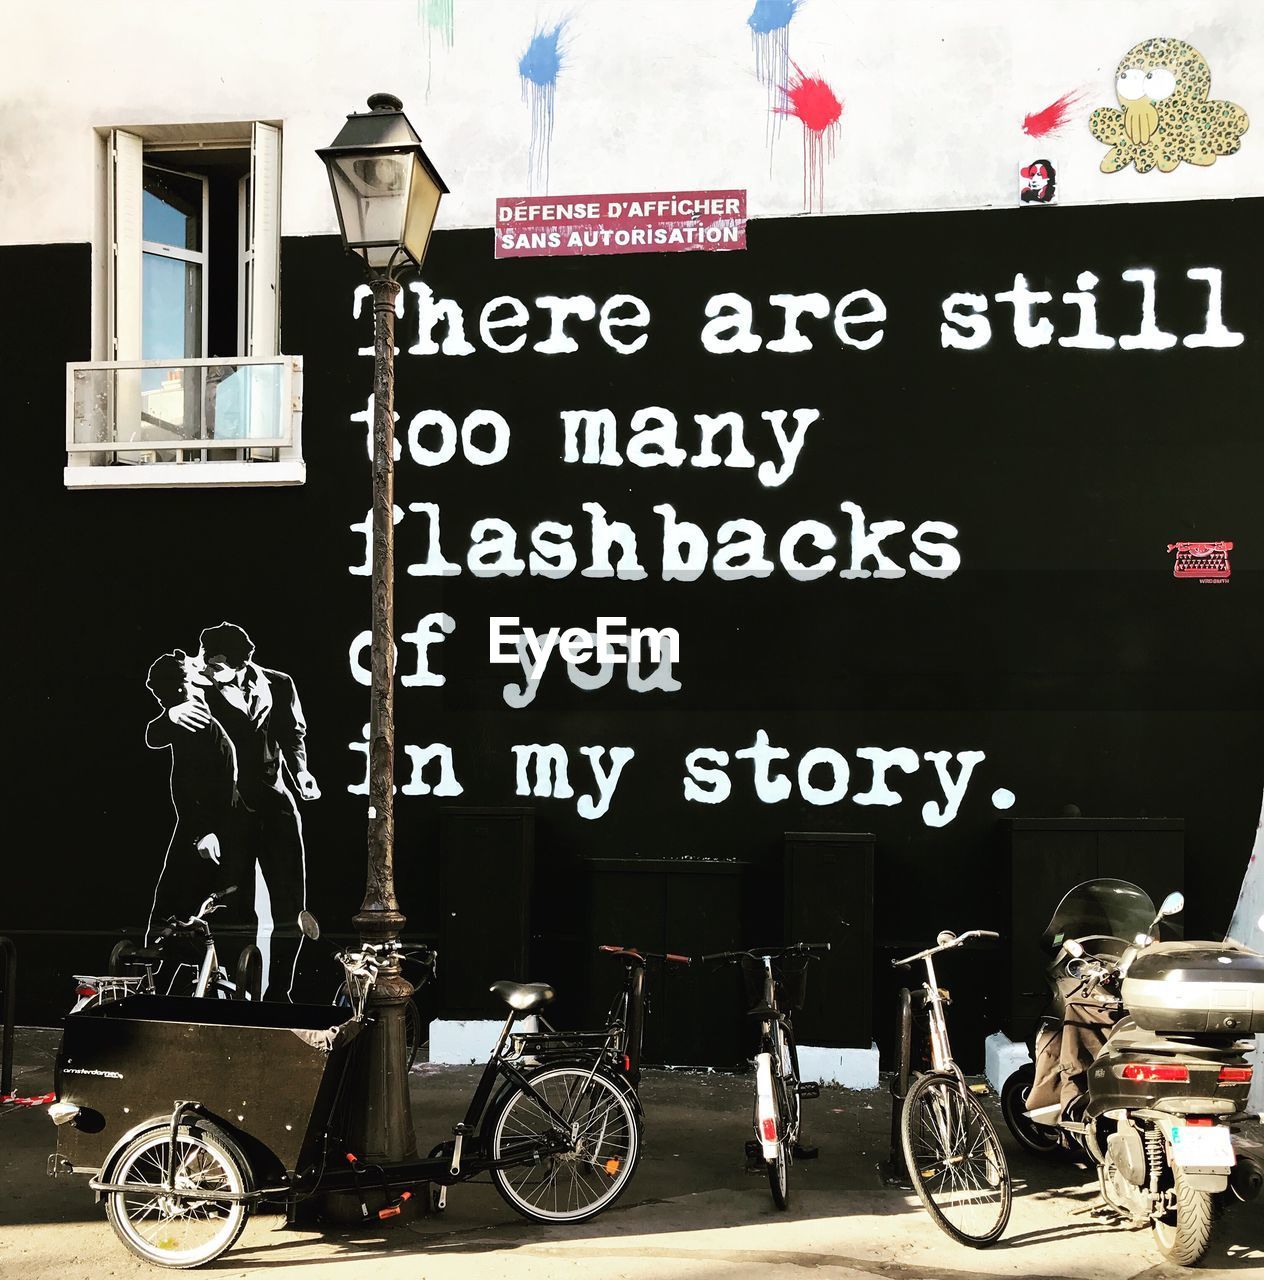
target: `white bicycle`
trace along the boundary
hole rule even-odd
[[[139,948],[124,939],[111,952],[108,975],[74,975],[76,999],[72,1014],[136,994],[159,995],[158,970],[164,963],[172,966],[162,994],[259,1001],[262,987],[262,953],[253,943],[244,947],[231,974],[221,965],[208,918],[225,905],[223,900],[237,891],[236,885],[208,896],[194,916],[182,922],[172,917],[155,938],[152,947]],[[182,990],[178,980],[182,971],[191,968],[197,971],[190,990]],[[123,972],[129,966],[141,968],[139,974]]]
[[[755,1141],[747,1144],[747,1158],[766,1169],[773,1201],[780,1210],[789,1207],[789,1175],[794,1159],[814,1159],[817,1149],[801,1145],[801,1099],[819,1097],[819,1083],[801,1081],[791,1011],[804,1005],[807,963],[829,952],[830,944],[797,943],[790,946],[715,953],[701,957],[702,962],[736,963],[741,967],[751,1007],[747,1015],[759,1020],[760,1044],[755,1060],[756,1090],[754,1113]]]

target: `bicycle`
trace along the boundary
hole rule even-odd
[[[171,918],[155,938],[153,946],[140,948],[128,940],[119,941],[111,951],[108,975],[74,975],[76,998],[72,1013],[137,994],[159,995],[157,971],[165,961],[175,965],[164,994],[175,994],[176,979],[182,967],[195,966],[198,973],[188,994],[199,998],[207,996],[229,999],[260,1001],[262,989],[262,955],[258,947],[250,943],[241,951],[231,977],[222,966],[207,918],[225,905],[223,900],[237,891],[235,884],[206,898],[196,914],[184,922]],[[142,966],[141,974],[123,974],[125,966]]]
[[[438,1184],[431,1203],[437,1212],[445,1209],[448,1186],[488,1171],[501,1197],[522,1216],[538,1222],[581,1222],[605,1210],[621,1195],[640,1161],[641,1115],[627,1084],[597,1055],[586,1061],[542,1061],[520,1069],[521,1055],[514,1045],[513,1024],[519,1017],[536,1014],[555,998],[548,984],[498,981],[489,988],[510,1010],[461,1123],[453,1127],[454,1140],[438,1144],[425,1159],[383,1174],[409,1175]],[[337,955],[344,967],[349,1004],[356,1021],[366,1018],[368,997],[390,944],[375,944]],[[474,1150],[467,1158],[466,1143]]]
[[[618,945],[602,944],[597,952],[619,959],[624,965],[624,980],[613,1001],[603,1030],[568,1032],[558,1030],[540,1017],[541,1031],[517,1033],[512,1042],[514,1053],[532,1064],[596,1060],[605,1064],[632,1094],[638,1109],[640,1105],[638,1096],[645,1018],[650,1009],[650,1001],[645,989],[649,962],[660,962],[663,966],[684,967],[692,964],[691,957],[673,953],[653,953]]]
[[[713,953],[702,957],[702,962],[736,963],[741,965],[749,999],[755,1002],[747,1015],[760,1019],[760,1049],[755,1058],[756,1092],[754,1115],[756,1142],[747,1144],[748,1158],[764,1164],[774,1204],[781,1210],[789,1207],[789,1172],[794,1158],[813,1159],[817,1151],[800,1145],[802,1099],[819,1097],[819,1083],[801,1081],[791,1014],[805,999],[808,961],[829,952],[830,944],[799,943],[784,947]]]
[[[906,967],[919,960],[925,962],[927,979],[921,991],[929,1023],[931,1071],[919,1073],[904,1100],[900,1123],[901,1145],[912,1186],[936,1225],[959,1243],[982,1249],[998,1241],[1009,1220],[1013,1186],[997,1132],[952,1056],[945,1011],[951,995],[938,985],[932,956],[959,947],[972,938],[999,938],[993,931],[974,930],[958,935],[946,930],[937,935],[937,945],[892,963],[894,967]]]

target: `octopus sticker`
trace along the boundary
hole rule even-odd
[[[1165,37],[1149,39],[1133,47],[1119,63],[1116,74],[1116,91],[1119,107],[1102,107],[1093,112],[1088,123],[1094,138],[1110,148],[1099,165],[1104,173],[1115,173],[1132,165],[1142,174],[1157,167],[1161,172],[1172,172],[1182,161],[1203,167],[1237,151],[1250,122],[1244,110],[1230,100],[1209,100],[1210,70],[1203,55],[1184,41]]]

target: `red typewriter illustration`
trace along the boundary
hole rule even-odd
[[[1168,551],[1176,553],[1172,576],[1179,579],[1195,579],[1202,582],[1226,582],[1230,578],[1231,570],[1228,553],[1235,547],[1233,541],[1214,541],[1210,542],[1180,542],[1168,545]]]

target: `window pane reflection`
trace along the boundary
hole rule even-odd
[[[143,190],[142,238],[146,241],[194,251],[202,251],[202,235],[203,184],[200,179],[146,165],[144,169]]]

